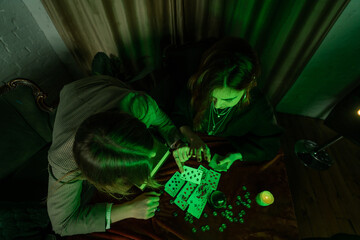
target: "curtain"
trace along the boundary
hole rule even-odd
[[[90,73],[92,59],[97,52],[102,52],[118,56],[128,70],[135,74],[145,68],[158,66],[161,62],[163,49],[170,45],[178,45],[211,37],[221,37],[227,35],[246,38],[257,51],[261,60],[262,75],[258,82],[274,105],[278,103],[293,84],[336,20],[350,0],[201,0],[41,0],[59,33],[84,72]]]

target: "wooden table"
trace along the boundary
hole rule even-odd
[[[241,239],[245,240],[256,239],[281,239],[292,240],[299,239],[297,224],[295,215],[285,167],[283,160],[283,154],[278,154],[273,160],[264,164],[257,165],[240,162],[235,162],[228,172],[221,172],[221,178],[217,189],[224,192],[227,198],[227,205],[232,205],[233,209],[231,210],[236,216],[241,210],[245,210],[244,223],[237,222],[231,222],[220,214],[226,209],[216,210],[217,216],[213,215],[214,210],[207,204],[202,215],[199,220],[195,218],[193,223],[190,223],[184,219],[186,213],[170,202],[173,198],[166,193],[163,193],[160,200],[160,210],[153,219],[146,220],[128,219],[112,224],[111,229],[104,233],[96,233],[74,237],[69,239],[189,239]],[[160,182],[165,184],[170,177],[177,171],[177,167],[172,157],[170,157],[157,173],[157,178]],[[224,154],[230,150],[228,143],[216,137],[203,137],[213,153]],[[258,193],[265,190],[270,191],[274,196],[275,200],[272,205],[265,207],[260,206],[256,203],[255,198]],[[250,192],[251,208],[236,205],[236,197],[240,196],[244,199],[245,192]],[[197,168],[200,164],[209,169],[207,162],[198,163],[194,160],[189,160],[186,165]],[[218,228],[224,223],[227,225],[226,229],[221,233]],[[209,225],[210,230],[203,232],[200,228],[205,225]],[[196,234],[191,230],[196,227]],[[247,189],[246,191],[242,190],[244,185]],[[178,213],[178,216],[174,217],[174,212]],[[204,217],[205,212],[209,217]]]

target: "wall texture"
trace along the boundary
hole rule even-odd
[[[51,103],[57,99],[58,93],[64,84],[74,79],[69,73],[63,63],[62,63],[37,23],[22,0],[0,0],[0,82],[6,82],[15,78],[27,78],[34,81],[39,84],[42,89],[49,94],[48,100]]]
[[[325,119],[336,103],[358,85],[360,84],[360,5],[360,1],[352,0],[345,9],[299,77],[295,83],[276,107],[276,111],[324,119]]]

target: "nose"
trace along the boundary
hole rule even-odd
[[[214,106],[216,109],[224,107],[222,105],[224,104],[222,102],[218,100],[214,100]]]

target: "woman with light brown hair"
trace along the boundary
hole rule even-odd
[[[218,163],[218,170],[223,169],[227,170],[236,160],[245,161],[260,162],[272,159],[280,148],[279,136],[282,130],[277,126],[272,107],[266,98],[257,87],[256,81],[260,74],[260,66],[258,58],[255,52],[248,42],[240,38],[227,37],[218,41],[203,54],[200,64],[188,81],[187,87],[177,97],[175,104],[175,109],[171,115],[172,120],[186,138],[190,145],[190,152],[199,162],[203,159],[210,161],[211,155],[209,149],[197,133],[212,135],[226,138],[234,148],[234,151],[225,156],[222,161]]]
[[[145,93],[132,90],[120,80],[107,76],[96,76],[76,81],[65,86],[60,93],[60,103],[57,110],[53,134],[53,141],[49,151],[49,189],[47,205],[49,215],[54,231],[62,236],[95,232],[103,232],[110,227],[110,224],[127,218],[147,219],[153,217],[156,209],[159,204],[159,194],[155,191],[160,185],[151,177],[150,173],[154,167],[151,160],[156,154],[160,144],[167,144],[179,156],[187,156],[188,148],[178,145],[181,135],[171,121],[158,107],[155,101]],[[94,204],[89,203],[95,189],[105,193],[115,198],[119,198],[133,194],[132,188],[143,184],[147,184],[147,191],[131,200],[121,204],[113,204],[109,202]],[[164,143],[158,141],[158,137],[163,138]],[[157,137],[152,133],[157,133]]]

